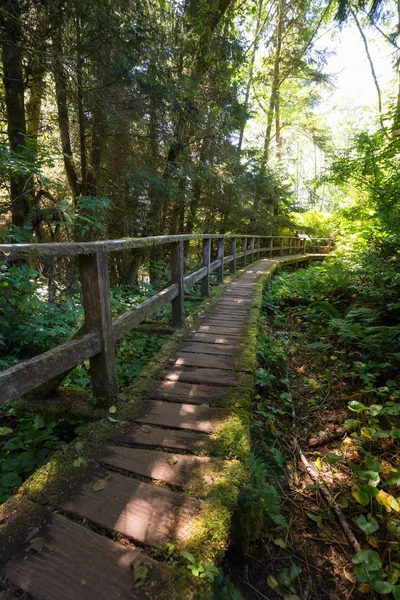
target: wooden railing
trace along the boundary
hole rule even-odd
[[[309,242],[306,245],[307,252],[314,253],[324,254],[328,254],[332,251],[333,247],[333,240],[330,238],[310,238]]]
[[[53,349],[18,364],[0,373],[0,404],[29,392],[71,369],[86,360],[90,359],[90,372],[93,395],[110,403],[115,399],[118,389],[114,348],[114,343],[131,330],[168,303],[172,303],[172,326],[177,327],[184,325],[184,291],[201,282],[201,296],[209,296],[210,274],[216,270],[217,283],[223,283],[225,265],[229,265],[230,272],[235,274],[239,260],[242,267],[259,259],[261,255],[271,257],[294,254],[304,254],[305,242],[295,237],[224,235],[199,234],[155,237],[76,243],[57,243],[0,245],[0,259],[15,260],[51,257],[78,257],[86,333]],[[155,295],[116,318],[112,318],[110,302],[110,288],[108,268],[108,254],[114,252],[155,247],[161,245],[166,245],[171,247],[171,283]],[[184,242],[202,240],[202,266],[192,273],[184,274]],[[224,253],[229,243],[229,254]],[[213,256],[213,244],[217,246]],[[238,252],[238,239],[241,243]]]

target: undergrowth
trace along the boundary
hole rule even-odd
[[[400,463],[398,457],[398,439],[400,435],[400,382],[398,373],[400,324],[400,261],[396,255],[384,264],[376,255],[353,260],[330,259],[321,264],[292,272],[282,272],[273,279],[263,295],[263,322],[259,336],[259,367],[256,373],[258,392],[253,420],[254,482],[262,475],[264,486],[274,486],[281,522],[276,517],[275,508],[269,507],[267,521],[253,520],[247,555],[253,584],[247,588],[248,597],[253,599],[251,587],[257,588],[254,597],[283,598],[400,598]],[[327,488],[341,508],[362,549],[356,554],[320,491],[322,484]],[[318,483],[310,478],[299,459],[297,443],[318,475]]]

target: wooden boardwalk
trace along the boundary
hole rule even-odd
[[[241,368],[236,363],[240,341],[252,301],[254,288],[259,277],[274,264],[282,259],[263,260],[250,267],[227,287],[225,292],[199,326],[181,345],[171,366],[160,371],[146,395],[142,410],[126,431],[104,448],[98,462],[76,494],[59,506],[43,507],[44,520],[42,527],[34,530],[34,537],[39,540],[39,551],[28,551],[32,543],[28,540],[25,546],[10,559],[6,567],[7,582],[38,600],[56,600],[142,598],[147,597],[143,590],[132,591],[131,563],[138,559],[153,564],[154,549],[164,549],[167,541],[184,539],[201,508],[202,500],[184,491],[194,472],[210,459],[206,456],[197,456],[213,430],[214,418],[220,407],[225,407],[227,394],[235,385]],[[133,550],[117,540],[115,533],[137,545],[140,550]]]

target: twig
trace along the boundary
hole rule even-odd
[[[356,538],[341,508],[333,498],[327,488],[320,479],[318,474],[308,461],[303,452],[297,438],[296,417],[293,401],[291,403],[293,439],[293,444],[302,464],[313,481],[321,486],[319,490],[322,496],[328,505],[331,506],[347,538],[355,553],[359,553],[361,551],[361,547]],[[289,369],[287,365],[287,373]]]
[[[250,587],[263,598],[266,600],[271,600],[263,594],[256,588],[248,582],[244,582]]]
[[[356,553],[360,552],[361,548],[343,512],[338,504],[333,499],[329,491],[322,483],[318,474],[308,461],[304,455],[296,437],[294,437],[294,446],[304,467],[311,478],[316,483],[322,485],[319,489],[322,496],[329,506],[331,506],[349,542]]]

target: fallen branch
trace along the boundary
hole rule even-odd
[[[309,447],[316,447],[321,446],[327,443],[340,438],[346,434],[346,429],[344,426],[340,426],[335,429],[331,425],[331,429],[322,432],[318,437],[309,439],[308,444]]]
[[[321,481],[317,471],[313,468],[304,455],[296,437],[293,440],[295,449],[300,459],[308,474],[315,483],[321,486],[319,490],[322,496],[326,502],[333,510],[349,542],[356,553],[360,553],[361,548],[340,506],[334,501],[329,491]]]

